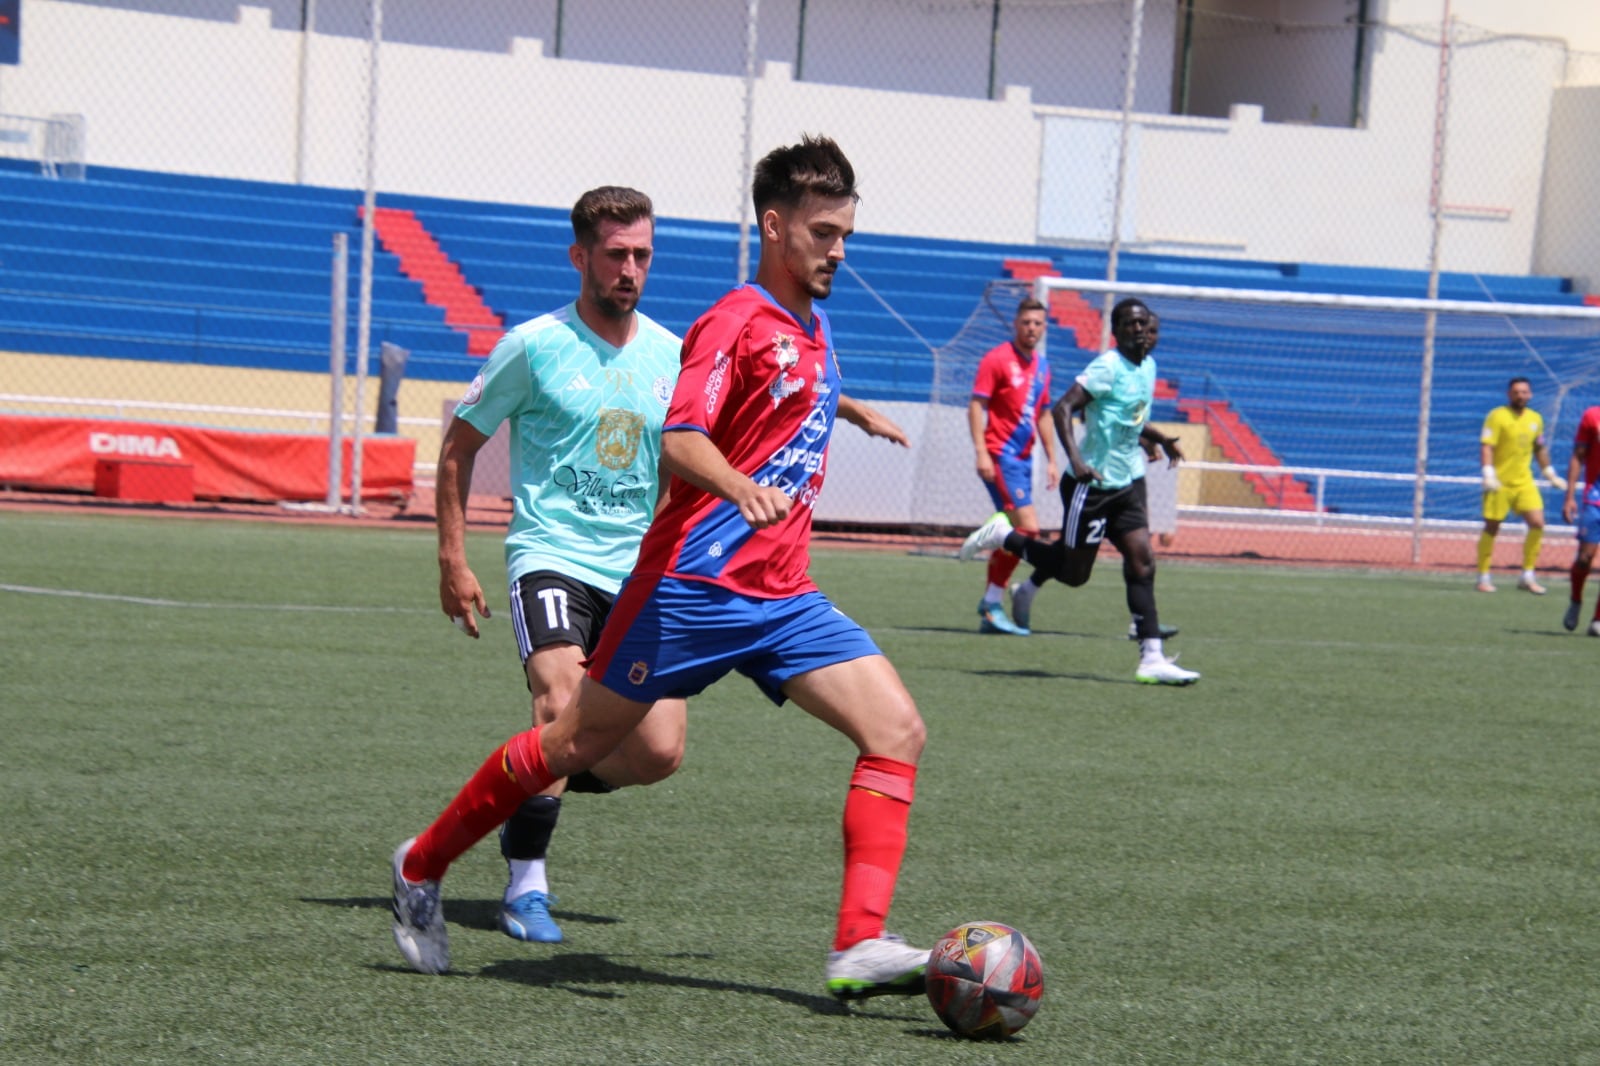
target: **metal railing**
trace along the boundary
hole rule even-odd
[[[1413,485],[1416,480],[1415,472],[1393,473],[1334,468],[1185,460],[1180,471],[1211,472],[1241,475],[1251,473],[1277,477],[1292,476],[1310,481],[1313,485],[1314,509],[1308,512],[1265,507],[1257,508],[1228,507],[1200,504],[1180,505],[1180,511],[1185,514],[1236,515],[1270,515],[1274,522],[1290,521],[1320,527],[1331,524],[1358,525],[1405,526],[1413,521],[1410,516],[1389,516],[1330,510],[1326,505],[1328,481],[1335,479]],[[1425,482],[1432,487],[1445,485],[1479,487],[1481,483],[1478,477],[1429,474]],[[1478,519],[1465,520],[1430,517],[1428,523],[1443,526],[1475,525]],[[1554,489],[1548,482],[1537,478],[1535,483],[1544,489]]]
[[[0,403],[41,405],[48,407],[64,407],[109,409],[115,418],[128,418],[129,410],[188,414],[238,416],[255,419],[276,419],[299,422],[318,432],[325,432],[331,421],[331,414],[328,410],[316,411],[129,399],[55,396],[31,394],[0,393]],[[397,418],[398,424],[437,427],[440,420],[417,416],[401,416]],[[345,412],[342,421],[353,427],[356,416],[354,412]]]
[[[0,113],[0,158],[12,158],[37,161],[43,175],[52,179],[83,180],[86,174],[85,157],[85,137],[86,123],[83,115],[60,114],[46,118],[5,113]]]

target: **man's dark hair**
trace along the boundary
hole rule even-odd
[[[1132,313],[1135,308],[1142,309],[1148,314],[1152,314],[1144,302],[1136,298],[1125,298],[1117,303],[1112,310],[1111,321],[1114,329],[1118,327],[1128,314]]]
[[[585,192],[573,207],[570,217],[575,241],[586,246],[591,245],[598,239],[600,224],[604,221],[613,221],[625,226],[642,219],[654,221],[652,200],[645,194],[633,188],[614,186],[602,186]]]
[[[1522,376],[1518,376],[1510,379],[1507,386],[1508,390],[1518,384],[1526,384],[1531,389],[1531,382],[1529,378]]]
[[[853,201],[859,200],[853,167],[838,145],[830,137],[804,135],[799,144],[774,149],[759,161],[755,169],[752,190],[754,205],[758,214],[773,206],[796,207],[809,195],[833,198],[848,197]]]
[[[1020,301],[1015,314],[1014,319],[1018,319],[1025,313],[1033,311],[1046,311],[1045,304],[1039,300],[1031,297],[1027,297]]]

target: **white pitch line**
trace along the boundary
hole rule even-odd
[[[24,594],[118,602],[146,606],[211,610],[249,610],[336,613],[423,613],[421,608],[413,608],[372,606],[221,603],[193,602],[83,591],[79,590],[46,588],[8,584],[0,584],[0,591]]]

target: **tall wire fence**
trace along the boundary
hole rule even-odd
[[[1405,26],[1365,21],[1360,0],[1283,7],[1317,21],[1241,17],[1238,6],[1187,0],[707,0],[670,4],[575,0],[435,5],[379,0],[267,0],[247,6],[201,0],[23,0],[20,63],[0,68],[0,172],[20,207],[0,217],[0,406],[15,412],[127,415],[143,400],[150,418],[173,419],[176,403],[212,407],[198,419],[260,430],[327,413],[330,243],[337,232],[349,240],[348,339],[351,376],[338,403],[350,428],[371,429],[378,389],[354,392],[385,340],[413,351],[395,422],[425,470],[436,448],[442,409],[471,377],[474,357],[447,321],[417,328],[370,206],[403,208],[458,236],[440,238],[503,325],[570,297],[560,214],[589,186],[623,182],[650,191],[666,224],[646,308],[674,329],[747,270],[751,160],[806,131],[834,135],[863,176],[855,272],[864,296],[837,311],[889,307],[884,324],[847,341],[870,364],[914,363],[951,341],[1004,260],[1050,258],[1067,273],[1204,284],[1277,276],[1279,286],[1449,297],[1574,298],[1600,285],[1600,222],[1588,193],[1600,152],[1600,58],[1554,37],[1480,27],[1449,16]],[[41,121],[71,130],[46,153],[11,132]],[[1598,400],[1584,376],[1561,415]],[[89,192],[40,192],[38,178],[62,187],[86,173]],[[987,277],[962,273],[985,255]],[[1575,32],[1586,5],[1567,3]]]

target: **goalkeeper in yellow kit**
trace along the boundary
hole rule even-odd
[[[1509,381],[1507,405],[1494,408],[1485,419],[1480,437],[1480,458],[1482,469],[1484,526],[1477,543],[1477,591],[1486,592],[1496,591],[1490,575],[1494,540],[1505,517],[1515,511],[1528,527],[1523,548],[1523,569],[1517,587],[1539,596],[1547,590],[1537,582],[1535,571],[1545,525],[1542,498],[1531,472],[1531,462],[1536,458],[1542,475],[1553,487],[1565,491],[1567,483],[1554,472],[1545,440],[1542,417],[1528,406],[1533,395],[1530,381],[1522,376]]]

